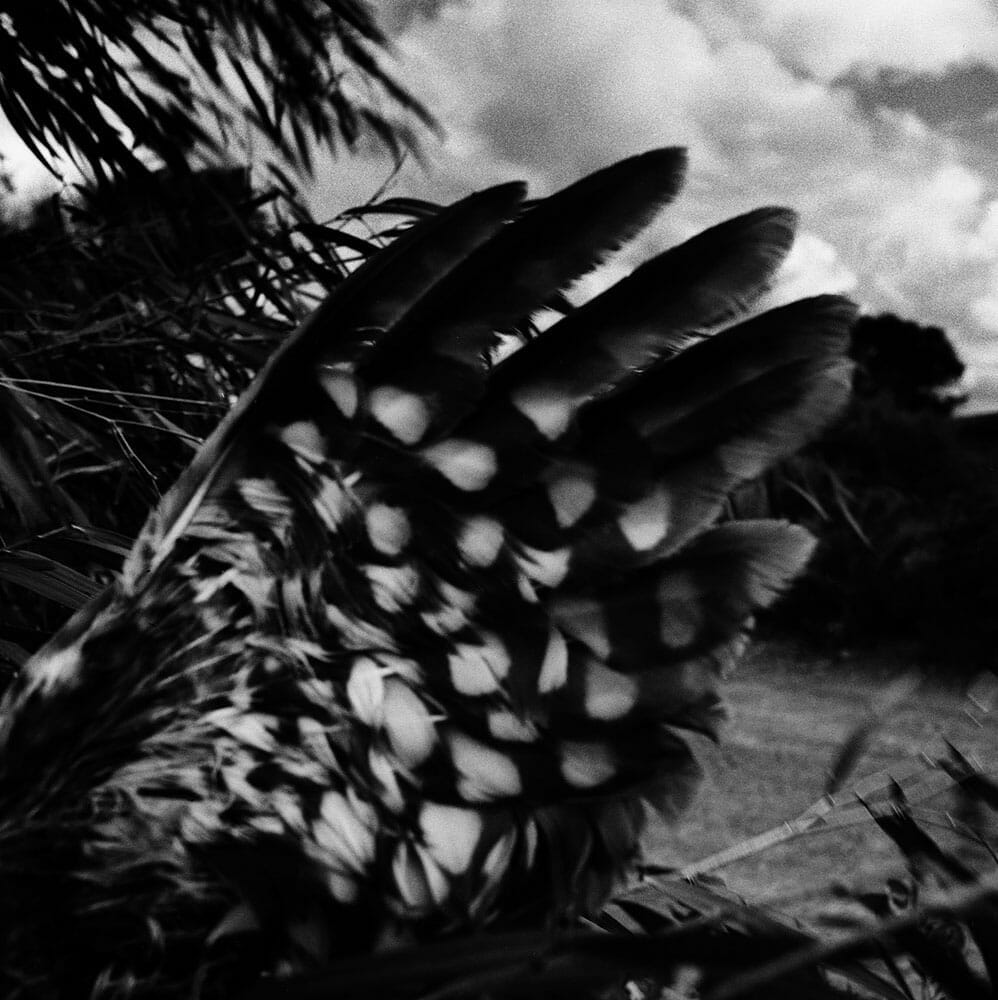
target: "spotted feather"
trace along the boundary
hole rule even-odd
[[[484,927],[554,923],[597,908],[638,857],[646,806],[672,818],[690,802],[699,771],[683,731],[716,734],[723,715],[719,684],[742,648],[755,610],[771,602],[807,560],[812,541],[799,529],[767,521],[717,525],[726,494],[817,433],[845,399],[848,303],[814,298],[745,321],[743,314],[770,282],[792,239],[793,214],[768,208],[719,225],[655,259],[497,364],[493,347],[644,226],[679,190],[684,154],[664,149],[622,161],[533,206],[515,183],[473,195],[421,224],[356,271],[275,355],[149,520],[117,582],[27,663],[0,706],[0,937],[4,996],[174,997],[240,994],[264,978],[310,972],[345,954]]]

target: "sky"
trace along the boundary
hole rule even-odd
[[[491,183],[524,178],[540,196],[631,153],[676,144],[690,150],[685,190],[662,218],[591,284],[594,289],[623,273],[639,260],[733,214],[771,203],[793,207],[801,216],[800,234],[773,296],[776,301],[826,291],[847,292],[869,312],[889,311],[946,329],[968,365],[973,407],[998,408],[998,7],[993,0],[609,0],[376,0],[374,5],[394,42],[394,68],[440,120],[443,136],[427,138],[422,162],[408,161],[387,192],[448,202]],[[354,157],[325,161],[309,196],[320,219],[367,200],[392,173],[386,157],[369,148]],[[0,134],[14,179],[29,191],[40,171]]]
[[[968,365],[973,407],[998,407],[998,5],[989,0],[591,0],[381,0],[382,20],[394,38],[400,73],[439,117],[445,137],[427,142],[424,164],[407,163],[390,192],[449,201],[490,183],[522,177],[541,195],[626,155],[664,144],[689,148],[689,172],[684,192],[656,226],[617,264],[622,273],[638,259],[733,214],[766,204],[788,205],[801,213],[801,231],[774,297],[781,299],[827,291],[847,292],[871,312],[888,311],[946,329]],[[311,201],[320,216],[362,201],[389,175],[388,163],[370,155],[336,164],[320,178]]]

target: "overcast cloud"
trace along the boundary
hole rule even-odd
[[[406,168],[392,191],[447,201],[489,183],[519,176],[542,194],[627,154],[659,145],[684,145],[691,151],[686,190],[658,228],[632,250],[632,259],[730,215],[763,204],[790,204],[802,217],[801,238],[786,268],[779,298],[825,290],[848,291],[870,310],[885,310],[946,327],[985,388],[992,362],[998,371],[998,119],[998,13],[990,0],[809,0],[540,0],[393,0],[382,5],[410,83],[438,115],[447,133],[441,145],[431,145],[426,169]],[[335,167],[320,183],[313,202],[322,215],[364,199],[387,174],[387,165],[371,159]]]
[[[618,275],[639,258],[737,212],[765,204],[790,205],[801,214],[801,234],[775,296],[782,298],[828,290],[848,292],[870,311],[887,310],[947,328],[978,379],[979,397],[998,407],[998,9],[992,0],[680,0],[381,0],[376,5],[397,43],[400,71],[438,117],[447,133],[442,141],[429,140],[426,165],[408,164],[389,192],[449,201],[490,183],[522,177],[541,195],[625,155],[661,145],[683,145],[691,151],[686,190],[653,231],[645,235],[612,270]],[[312,191],[312,206],[322,218],[369,198],[391,173],[389,164],[372,153],[330,163]],[[4,142],[18,176],[22,154]]]

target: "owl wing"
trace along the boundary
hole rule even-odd
[[[672,817],[688,803],[699,773],[683,732],[714,734],[722,713],[718,683],[737,658],[755,611],[767,605],[805,564],[814,542],[802,529],[777,521],[718,522],[730,491],[799,448],[835,416],[849,390],[846,344],[854,308],[839,297],[811,298],[745,318],[791,246],[795,219],[787,210],[766,208],[724,222],[664,252],[498,361],[500,344],[652,220],[682,185],[684,153],[669,148],[626,159],[534,204],[517,183],[484,190],[420,223],[353,273],[278,351],[146,524],[114,595],[86,611],[29,664],[5,714],[8,750],[24,704],[83,684],[125,686],[129,737],[118,734],[99,781],[142,802],[143,830],[160,822],[198,858],[223,843],[240,846],[239,864],[218,863],[257,926],[269,920],[246,858],[272,847],[307,860],[320,901],[308,913],[377,912],[403,924],[434,929],[554,916],[597,907],[635,858],[646,805]],[[127,683],[94,666],[97,650],[114,661],[123,628],[131,638]],[[316,929],[298,913],[297,944],[317,956]],[[104,827],[112,855],[136,840]]]

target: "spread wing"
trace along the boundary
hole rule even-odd
[[[820,296],[744,319],[791,245],[795,217],[783,209],[762,209],[723,223],[660,255],[496,364],[496,344],[647,224],[680,187],[684,154],[669,148],[628,159],[526,208],[516,183],[474,194],[417,227],[355,272],[277,353],[148,522],[117,587],[32,660],[7,704],[3,735],[6,760],[59,756],[32,722],[36,706],[71,702],[103,720],[96,734],[76,718],[59,735],[77,749],[60,757],[63,777],[31,800],[42,814],[70,788],[88,799],[89,872],[99,870],[113,900],[140,891],[165,940],[180,917],[167,913],[169,899],[197,881],[207,916],[175,904],[215,944],[265,929],[280,942],[273,967],[298,967],[348,947],[369,947],[388,924],[431,930],[584,910],[599,904],[635,856],[646,803],[671,816],[687,803],[699,773],[681,732],[713,733],[720,715],[719,680],[738,655],[754,611],[768,603],[805,563],[813,544],[804,530],[776,521],[717,523],[727,494],[809,440],[843,404],[849,381],[843,350],[854,310],[842,299]],[[137,873],[151,849],[167,859],[160,883]],[[280,883],[293,870],[296,893]]]

